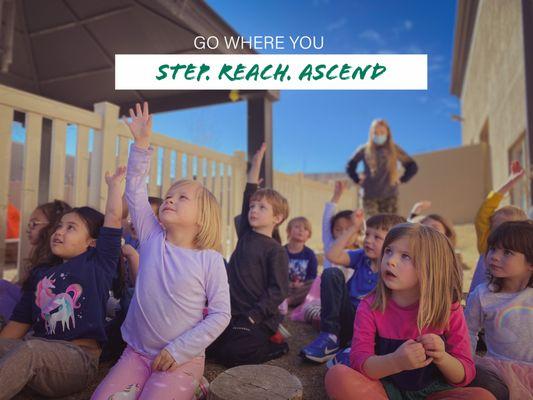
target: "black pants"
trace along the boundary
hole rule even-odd
[[[349,299],[348,288],[345,282],[344,273],[338,268],[326,268],[322,274],[321,281],[321,331],[335,334],[339,339],[341,346],[343,347],[349,344],[353,335],[353,328],[356,309]]]
[[[252,324],[245,318],[234,317],[224,332],[206,350],[206,356],[227,367],[250,364],[260,364],[288,353],[288,343],[278,344],[270,342],[269,338],[273,334],[268,327],[260,324]]]
[[[468,386],[473,387],[480,387],[485,389],[492,393],[497,400],[509,400],[509,391],[507,386],[503,380],[494,372],[486,368],[476,365],[476,375],[474,379]]]

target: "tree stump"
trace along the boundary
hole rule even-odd
[[[245,365],[232,368],[225,371],[216,377],[210,385],[209,390],[208,400],[303,400],[303,390],[302,385],[299,379],[284,369],[279,367],[268,365]]]

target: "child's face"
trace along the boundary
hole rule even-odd
[[[310,232],[306,228],[304,223],[299,221],[291,224],[291,228],[289,231],[289,240],[292,241],[304,243],[308,240],[310,236]]]
[[[256,230],[261,229],[273,229],[280,221],[282,219],[274,214],[273,206],[267,201],[266,196],[258,200],[254,200],[250,202],[250,207],[248,215],[248,219],[251,227]]]
[[[409,239],[404,237],[398,239],[390,244],[385,248],[381,264],[381,277],[388,288],[397,291],[409,291],[418,288],[419,281],[416,269],[412,261],[412,255],[410,254]]]
[[[365,237],[363,242],[363,246],[365,253],[370,259],[374,260],[380,257],[384,240],[388,232],[387,230],[371,227],[367,227],[366,230]]]
[[[87,248],[95,245],[95,239],[91,238],[86,223],[75,213],[68,213],[62,217],[50,239],[51,252],[64,260],[68,260],[81,254],[88,250]]]
[[[444,235],[446,235],[446,230],[444,225],[438,221],[434,219],[430,218],[426,218],[422,224],[423,225],[428,226],[436,230]]]
[[[162,225],[167,229],[171,226],[191,227],[197,225],[198,217],[198,206],[197,195],[198,187],[194,184],[184,184],[173,187],[171,187],[159,210],[159,219]]]
[[[488,250],[486,258],[490,272],[495,278],[506,278],[522,280],[528,280],[532,273],[533,269],[533,265],[528,263],[523,253],[521,253],[499,247],[493,247]]]
[[[351,227],[353,223],[352,223],[351,219],[345,218],[338,218],[335,222],[332,231],[334,240],[335,239],[337,239],[341,236]]]
[[[40,231],[48,225],[50,221],[46,217],[44,213],[39,209],[35,209],[30,216],[30,217],[26,233],[29,241],[32,246],[38,245],[39,240],[39,235]]]

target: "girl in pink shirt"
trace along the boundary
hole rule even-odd
[[[408,223],[397,225],[390,230],[385,239],[381,256],[380,275],[375,292],[363,299],[357,309],[350,358],[351,368],[343,365],[336,365],[328,371],[325,380],[327,392],[331,399],[342,400],[367,398],[375,400],[396,399],[445,399],[474,398],[481,400],[495,398],[487,391],[480,388],[463,388],[475,377],[475,368],[472,357],[468,332],[461,306],[462,271],[454,255],[453,247],[446,237],[430,227]]]

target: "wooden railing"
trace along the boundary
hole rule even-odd
[[[103,211],[106,197],[104,171],[112,171],[118,165],[126,164],[131,140],[129,130],[119,119],[119,107],[107,102],[94,104],[94,111],[85,110],[9,87],[0,85],[0,272],[4,263],[5,245],[5,222],[10,175],[12,126],[15,110],[24,113],[25,136],[22,181],[20,197],[21,226],[26,227],[32,210],[41,202],[65,198],[66,134],[68,125],[76,125],[76,148],[71,195],[67,200],[74,206],[89,205]],[[246,174],[246,162],[244,153],[236,152],[232,155],[223,154],[208,148],[180,141],[159,133],[154,133],[152,143],[154,150],[148,184],[149,195],[163,196],[173,181],[185,177],[199,180],[214,193],[222,207],[223,231],[223,251],[226,258],[235,247],[236,239],[233,218],[240,213]],[[276,172],[274,176],[274,187],[288,199],[291,211],[289,218],[304,215],[312,222],[314,234],[309,243],[316,251],[321,251],[321,218],[324,203],[331,197],[333,185],[319,182],[304,178],[302,174],[290,175]],[[42,154],[43,119],[51,119],[51,151]],[[354,208],[357,203],[357,194],[352,188],[340,204],[340,208]],[[18,263],[27,256],[30,247],[21,228]],[[44,163],[50,164],[50,174],[45,182],[39,172]],[[48,191],[46,198],[39,198],[39,185],[47,185]],[[93,136],[92,151],[89,147],[89,135]]]

